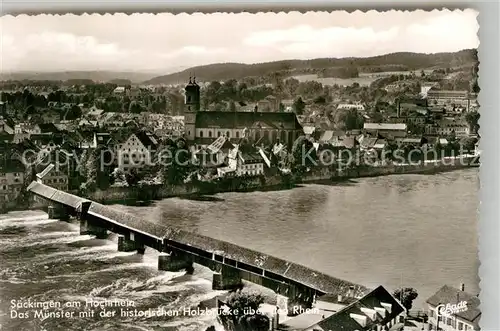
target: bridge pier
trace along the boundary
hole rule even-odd
[[[56,219],[64,221],[68,221],[70,217],[69,213],[64,206],[56,204],[49,204],[48,207],[48,215],[49,219]]]
[[[158,268],[159,270],[175,272],[185,269],[188,273],[192,273],[194,271],[193,264],[193,259],[189,254],[177,251],[173,251],[170,253],[160,253],[158,260]]]
[[[239,273],[238,269],[223,265],[220,269],[220,271],[213,274],[212,287],[213,290],[227,290],[234,289],[242,287],[242,280]]]
[[[142,244],[133,240],[129,239],[128,239],[123,235],[119,235],[118,238],[118,251],[121,252],[127,252],[136,251],[140,254],[144,254],[145,250],[145,248],[144,244]]]
[[[107,237],[107,230],[104,228],[98,226],[87,221],[88,220],[81,219],[80,222],[80,234],[83,235],[92,235],[96,236],[97,239],[106,239]]]

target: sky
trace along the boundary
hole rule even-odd
[[[367,57],[402,51],[425,53],[451,52],[479,46],[477,12],[471,9],[450,11],[393,11],[380,13],[376,11],[348,13],[344,11],[328,12],[236,14],[227,13],[205,14],[140,14],[72,15],[4,16],[0,18],[0,65],[3,72],[26,71],[52,71],[97,70],[158,72],[206,64],[226,62],[255,63],[289,59],[308,59],[324,57]]]

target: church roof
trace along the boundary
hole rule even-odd
[[[189,83],[185,86],[185,90],[186,89],[194,87],[199,89],[200,87],[196,82],[196,78],[192,79],[191,78],[190,76]]]
[[[221,128],[236,129],[251,128],[260,125],[261,128],[292,130],[302,130],[302,127],[299,123],[294,113],[270,112],[210,112],[198,112],[196,115],[196,128],[202,128],[217,127]]]

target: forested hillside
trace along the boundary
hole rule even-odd
[[[239,79],[247,77],[261,77],[272,76],[274,72],[279,72],[286,76],[291,76],[305,74],[317,74],[321,76],[356,77],[359,73],[366,72],[402,71],[429,68],[446,68],[475,66],[477,62],[477,50],[471,49],[452,53],[423,54],[417,53],[394,53],[380,56],[365,58],[324,58],[308,60],[288,60],[254,64],[228,63],[221,63],[194,67],[172,74],[156,77],[145,82],[147,84],[173,84],[184,83],[190,75],[195,74],[199,81],[222,81],[230,79]],[[346,68],[341,70],[338,68]]]

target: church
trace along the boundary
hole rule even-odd
[[[200,111],[200,87],[196,82],[196,78],[190,79],[189,82],[185,87],[185,112],[184,116],[185,136],[190,143],[198,147],[207,146],[213,142],[219,137],[223,136],[227,137],[230,141],[235,142],[244,137],[248,138],[251,142],[257,145],[267,145],[279,143],[289,146],[303,133],[302,127],[298,121],[295,113],[287,112],[259,112],[256,106],[253,112],[238,112]]]

